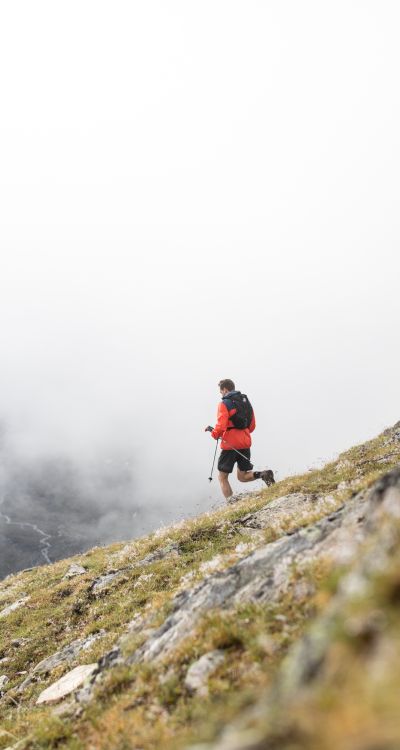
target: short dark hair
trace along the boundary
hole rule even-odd
[[[225,388],[229,390],[230,391],[235,390],[235,386],[234,382],[230,379],[222,379],[218,384],[220,389],[224,389]]]

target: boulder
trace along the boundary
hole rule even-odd
[[[59,651],[39,662],[32,672],[41,674],[46,673],[51,671],[64,662],[69,662],[74,660],[81,650],[86,650],[92,646],[97,640],[105,635],[105,631],[99,631],[99,633],[92,634],[84,639],[76,639]]]
[[[207,681],[210,676],[224,660],[224,652],[220,650],[215,650],[204,655],[190,666],[185,678],[184,683],[189,692],[204,696],[208,694],[208,690]]]
[[[175,543],[171,543],[167,545],[150,553],[141,560],[135,563],[133,567],[141,567],[146,566],[170,556],[178,556],[180,551],[179,544]]]
[[[87,573],[86,569],[82,566],[77,564],[71,564],[68,570],[64,576],[64,579],[70,579],[78,575],[81,575]]]
[[[37,705],[48,704],[59,701],[82,685],[87,678],[97,669],[97,663],[78,666],[69,672],[49,687],[44,690],[39,696],[36,702]]]
[[[100,576],[93,581],[90,586],[89,589],[90,594],[94,596],[98,596],[107,591],[116,581],[125,572],[126,568],[115,571],[110,571],[105,574]]]
[[[84,639],[77,639],[72,642],[50,656],[45,658],[36,665],[31,673],[21,684],[18,689],[18,693],[24,692],[29,685],[36,680],[36,675],[49,673],[61,664],[65,662],[67,663],[73,661],[81,651],[86,650],[92,646],[97,640],[105,635],[105,631],[99,631],[98,633],[92,634]]]
[[[7,616],[12,612],[21,607],[30,599],[30,596],[25,596],[9,605],[2,610],[0,612],[0,618],[3,618]]]

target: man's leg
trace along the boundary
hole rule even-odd
[[[226,499],[227,499],[233,495],[233,492],[228,479],[229,475],[229,474],[221,471],[220,470],[218,475],[221,488],[223,494]]]
[[[222,449],[218,461],[219,480],[222,492],[226,500],[233,495],[233,492],[229,482],[229,473],[231,473],[234,467],[236,460],[235,452],[232,450],[228,450]]]
[[[237,477],[239,481],[244,482],[248,482],[253,481],[260,478],[260,472],[253,472],[253,465],[250,460],[251,456],[251,452],[250,449],[245,449],[242,451],[243,455],[238,454],[237,459]]]
[[[248,482],[253,481],[257,479],[261,479],[269,486],[275,483],[274,476],[272,470],[256,471],[244,471],[237,468],[237,477],[239,481],[244,482]]]
[[[237,471],[237,477],[239,481],[244,482],[248,482],[253,481],[258,478],[260,477],[258,476],[254,476],[254,472],[252,471],[243,471],[238,468]]]

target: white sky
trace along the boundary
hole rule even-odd
[[[217,482],[207,483],[215,443],[202,430],[215,419],[219,378],[230,377],[252,399],[258,421],[253,454],[257,466],[276,468],[279,477],[305,468],[375,434],[399,419],[399,378],[400,101],[398,92],[400,7],[397,2],[285,2],[218,0],[155,2],[24,2],[16,0],[0,5],[0,412],[11,426],[19,449],[65,451],[83,457],[107,442],[131,445],[138,464],[144,500],[193,507],[219,495]]]

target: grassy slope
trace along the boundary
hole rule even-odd
[[[116,668],[110,671],[92,703],[78,716],[66,713],[63,717],[55,716],[53,707],[35,707],[35,700],[41,691],[77,664],[94,662],[110,647],[136,614],[145,612],[153,627],[162,623],[174,594],[183,586],[181,577],[186,576],[187,587],[205,576],[201,566],[219,555],[219,567],[227,566],[249,552],[236,550],[237,544],[253,544],[253,539],[235,527],[234,521],[277,497],[296,492],[331,495],[339,507],[354,492],[368,486],[399,462],[400,443],[385,445],[388,436],[384,435],[346,452],[320,470],[289,478],[231,507],[187,521],[126,545],[117,544],[13,576],[0,584],[0,609],[25,594],[30,596],[29,603],[0,622],[0,659],[6,657],[10,661],[0,665],[0,673],[10,677],[5,696],[0,702],[0,749],[22,738],[21,748],[95,748],[119,750],[130,748],[180,748],[188,742],[210,739],[243,707],[254,702],[271,680],[289,646],[298,639],[311,619],[324,608],[332,593],[330,569],[316,563],[306,574],[316,588],[314,594],[294,599],[289,594],[273,606],[246,605],[234,612],[209,612],[198,624],[193,634],[161,663]],[[30,670],[42,659],[74,640],[102,629],[107,633],[87,651],[81,652],[72,664],[60,666],[39,683],[32,684],[21,698],[15,690],[24,678],[18,672]],[[183,678],[190,662],[215,647],[226,649],[226,659],[209,682],[209,698],[191,697],[183,686]],[[137,561],[137,567],[127,569],[115,585],[97,599],[87,591],[93,579],[111,568],[120,568]],[[264,541],[270,541],[289,530],[317,518],[301,519],[292,514],[264,532]],[[147,554],[171,542],[178,542],[180,552],[141,569],[140,561]],[[82,564],[87,570],[85,575],[67,581],[62,579],[72,561]],[[140,633],[126,643],[126,652],[132,652],[146,637]],[[11,646],[11,639],[26,639],[19,647]]]

